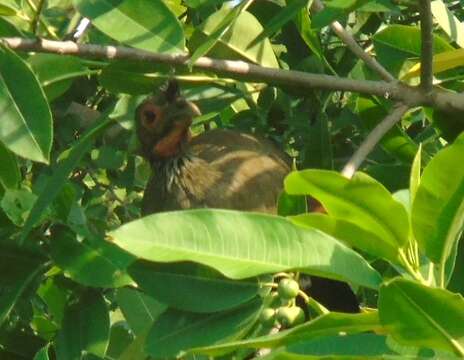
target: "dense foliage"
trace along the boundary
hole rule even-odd
[[[262,355],[267,359],[294,359],[326,356],[413,358],[447,358],[464,357],[464,248],[459,242],[464,222],[464,121],[463,114],[430,107],[413,106],[383,138],[351,180],[338,173],[374,128],[395,105],[390,98],[337,90],[308,90],[289,84],[256,83],[244,73],[236,77],[193,67],[196,60],[205,55],[219,59],[242,60],[276,70],[290,69],[362,80],[381,80],[333,32],[329,25],[336,20],[349,29],[361,46],[393,76],[413,86],[419,82],[418,60],[421,55],[418,3],[428,1],[360,0],[331,0],[323,11],[315,11],[311,0],[249,0],[226,2],[219,0],[0,0],[0,37],[70,39],[82,44],[117,45],[170,54],[189,51],[193,58],[183,66],[135,60],[110,60],[108,56],[71,55],[13,50],[2,42],[0,49],[0,359],[141,359],[218,357],[244,359]],[[141,218],[140,202],[151,168],[139,155],[133,127],[134,109],[141,100],[174,76],[181,84],[183,94],[199,106],[203,115],[194,120],[193,133],[216,127],[239,129],[269,137],[294,157],[296,170],[285,179],[285,190],[279,202],[279,216],[224,210],[203,209],[156,214]],[[435,85],[458,94],[463,88],[464,9],[461,1],[434,0],[431,7],[434,18]],[[356,292],[363,310],[358,314],[332,313],[298,288],[300,272],[348,282]],[[327,213],[311,212],[304,197],[317,198]]]

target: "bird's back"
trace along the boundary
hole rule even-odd
[[[276,213],[276,205],[277,199],[283,187],[283,180],[290,170],[290,158],[270,141],[256,136],[231,130],[217,129],[205,132],[191,140],[184,152],[184,156],[176,160],[171,168],[167,167],[153,176],[147,188],[144,203],[144,213],[162,211],[205,207],[218,208]]]

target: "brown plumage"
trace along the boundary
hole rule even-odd
[[[290,170],[290,158],[270,141],[250,134],[224,129],[217,129],[205,132],[191,139],[189,128],[193,117],[200,114],[197,107],[180,96],[176,83],[170,82],[166,90],[156,96],[148,98],[137,108],[137,131],[144,155],[151,162],[154,172],[146,188],[142,208],[143,215],[161,211],[208,207],[276,213],[276,202],[283,185],[283,179]]]

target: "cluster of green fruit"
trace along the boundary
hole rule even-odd
[[[295,304],[295,301],[300,291],[298,282],[289,278],[284,278],[279,281],[276,291],[271,292],[265,301],[266,306],[263,309],[260,316],[260,320],[263,326],[273,326],[277,324],[285,328],[289,328],[300,324],[305,321],[305,313],[300,307]]]

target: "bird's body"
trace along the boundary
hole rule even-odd
[[[142,215],[165,211],[189,209],[206,207],[261,212],[276,214],[278,197],[283,188],[283,180],[290,171],[291,165],[290,157],[267,139],[233,130],[217,129],[205,132],[195,137],[191,137],[189,128],[194,117],[201,114],[196,105],[181,97],[176,82],[170,81],[166,89],[142,102],[137,109],[136,118],[136,131],[141,144],[142,155],[152,164],[153,173],[145,190],[142,207]],[[355,296],[347,284],[335,281],[312,277],[318,284],[310,289],[312,297],[322,300],[331,310],[358,312],[358,304]]]
[[[162,211],[208,207],[275,213],[278,196],[282,188],[283,180],[290,170],[290,158],[269,141],[252,135],[235,131],[222,129],[216,129],[204,133],[194,138],[174,157],[154,164],[154,173],[147,186],[142,208],[144,214]]]

